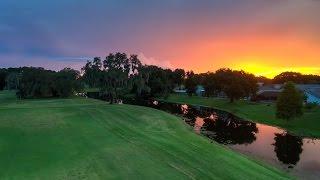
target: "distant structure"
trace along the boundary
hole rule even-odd
[[[186,95],[187,94],[187,90],[183,85],[178,87],[177,87],[173,89],[173,92],[176,94]],[[199,96],[204,96],[205,94],[205,88],[201,85],[197,85],[195,92],[196,95]]]
[[[260,83],[259,84],[259,89],[255,98],[255,100],[260,101],[273,101],[277,100],[278,95],[282,92],[283,88],[283,84],[270,84],[264,85]],[[297,84],[296,87],[298,89],[305,94],[307,103],[315,103],[319,105],[320,105],[320,84]]]
[[[176,94],[186,95],[187,93],[187,91],[184,85],[180,85],[182,86],[179,86],[173,89],[173,92]]]
[[[307,103],[315,103],[319,105],[320,105],[320,84],[306,84],[302,85],[297,85],[297,88],[303,92],[304,92],[304,95],[305,93],[307,100],[306,98]]]
[[[205,94],[205,89],[202,85],[198,85],[196,88],[196,91],[195,91],[198,96],[204,96]]]
[[[259,87],[259,88],[256,94],[255,100],[260,101],[273,101],[277,100],[278,95],[282,92],[282,89],[283,85],[281,84],[269,84],[265,85],[262,83],[258,83]]]

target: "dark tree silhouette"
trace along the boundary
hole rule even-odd
[[[77,80],[80,78],[80,72],[69,68],[65,68],[57,73],[55,73],[54,81],[52,85],[53,96],[60,97],[68,97],[72,95],[74,91],[80,91],[82,88],[80,81]]]
[[[175,86],[179,86],[183,84],[185,79],[185,71],[182,69],[175,69],[172,73],[172,81]]]
[[[199,80],[198,82],[196,76],[193,71],[190,71],[186,73],[186,75],[185,86],[187,90],[187,94],[190,96],[191,96],[196,92],[196,88],[199,83]]]
[[[303,148],[302,150],[303,143],[302,139],[299,137],[293,136],[287,133],[282,133],[284,134],[275,134],[275,139],[274,137],[275,143],[273,144],[275,147],[274,151],[275,151],[279,161],[283,162],[285,164],[292,165],[296,165],[298,161],[299,163],[300,157],[301,152],[302,154]]]
[[[4,89],[6,85],[7,71],[4,69],[0,69],[0,91]]]
[[[222,90],[229,98],[231,103],[235,101],[233,100],[237,100],[241,98],[253,96],[256,94],[258,88],[257,85],[257,81],[254,75],[252,74],[245,73],[244,71],[234,71],[230,69],[219,69],[215,74],[215,81],[211,82],[212,83],[216,83],[216,88]]]
[[[124,92],[128,90],[129,82],[129,75],[131,68],[136,66],[132,65],[131,64],[129,59],[125,53],[119,53],[119,52],[115,54],[109,54],[103,62],[103,65],[104,69],[102,74],[101,85],[101,91],[107,96],[110,101],[110,104],[113,104],[115,100],[119,99],[119,95],[125,94]],[[135,61],[137,60],[136,58]]]
[[[227,144],[250,144],[256,140],[256,133],[258,132],[258,128],[257,128],[255,123],[250,122],[241,120],[237,120],[233,115],[226,113],[225,114],[221,114],[214,120],[210,118],[208,118],[204,119],[205,123],[204,126],[206,131],[213,132],[214,132],[214,134],[210,133],[205,134],[210,138],[220,143]]]
[[[293,82],[299,84],[315,84],[320,83],[320,76],[316,75],[304,75],[300,73],[296,72],[284,72],[274,77],[273,82],[274,83],[278,84],[282,84],[288,82]]]
[[[276,116],[279,118],[288,120],[293,118],[301,116],[303,114],[302,110],[303,104],[303,95],[296,89],[294,84],[290,82],[289,82],[287,83],[286,83],[283,90],[278,97],[276,107]]]
[[[94,88],[98,87],[100,84],[102,73],[101,75],[102,69],[102,62],[100,57],[96,57],[92,60],[94,61],[87,61],[86,65],[82,68],[83,73],[83,77],[82,77],[85,82],[89,87]]]
[[[67,68],[59,72],[52,71],[41,68],[24,68],[21,72],[21,76],[19,80],[19,85],[17,95],[21,98],[36,98],[59,97],[67,97],[73,94],[74,91],[81,89],[81,85],[79,82],[79,72],[71,69]]]
[[[145,77],[147,77],[147,81],[146,85],[150,88],[149,96],[155,97],[158,96],[167,97],[171,91],[172,89],[172,85],[170,81],[170,74],[165,70],[156,66],[144,66],[142,72]]]
[[[205,91],[205,95],[209,97],[210,96],[214,96],[218,93],[222,91],[222,89],[220,85],[219,83],[218,85],[217,79],[215,73],[208,72],[210,73],[203,74],[203,84]]]

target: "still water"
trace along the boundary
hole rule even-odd
[[[153,101],[133,101],[127,100],[125,103],[146,106],[158,109],[183,117],[184,121],[193,128],[196,133],[203,135],[214,141],[224,145],[234,150],[282,169],[302,179],[320,179],[320,140],[318,139],[304,138],[293,135],[284,130],[279,128],[246,121],[231,114],[226,112],[211,108],[195,106],[191,106],[183,104],[178,104]]]

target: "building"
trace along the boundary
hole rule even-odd
[[[297,87],[297,88],[303,92],[306,96],[306,102],[309,103],[315,103],[319,105],[320,105],[320,84],[299,84],[295,86]]]
[[[205,94],[205,89],[202,85],[198,85],[196,88],[196,94],[199,96],[204,96]]]
[[[182,86],[179,86],[173,89],[173,93],[178,94],[184,95],[187,94],[187,90],[186,90],[184,85],[180,85]]]
[[[181,87],[178,87],[174,89],[173,88],[173,92],[176,94],[180,94],[183,95],[187,94],[187,88],[186,90],[184,86],[179,86]],[[203,86],[201,85],[197,85],[196,89],[195,90],[195,94],[198,96],[204,96],[205,94],[205,90]]]
[[[275,101],[280,93],[282,92],[283,88],[283,84],[272,84],[268,85],[261,85],[260,84],[259,89],[255,98],[255,100],[260,101]],[[316,104],[320,105],[320,84],[297,84],[296,87],[298,89],[305,94],[307,103],[318,103]]]
[[[282,89],[283,85],[281,84],[273,84],[267,85],[259,84],[259,89],[256,94],[256,98],[255,96],[254,100],[261,101],[273,101],[277,100],[278,95],[282,92]]]

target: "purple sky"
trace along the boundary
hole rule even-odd
[[[138,54],[145,63],[150,63],[167,67],[180,67],[204,71],[233,64],[226,58],[231,49],[240,53],[241,49],[234,50],[234,42],[243,37],[250,39],[263,39],[262,36],[268,37],[272,35],[277,38],[290,35],[294,37],[302,37],[304,46],[299,49],[305,49],[309,43],[318,50],[320,40],[319,36],[320,28],[320,1],[314,0],[53,0],[30,0],[26,1],[16,0],[0,0],[0,67],[17,66],[41,66],[56,70],[66,66],[79,68],[90,58],[96,56],[104,57],[111,52],[121,51]],[[310,60],[305,66],[319,65]],[[254,46],[262,45],[255,43],[252,49],[256,50]],[[219,42],[219,48],[216,46],[215,42]],[[225,45],[224,49],[220,48],[221,44]],[[217,67],[210,67],[214,63]],[[196,62],[199,66],[193,66]],[[241,43],[247,41],[242,39]],[[239,53],[234,53],[236,57]]]

